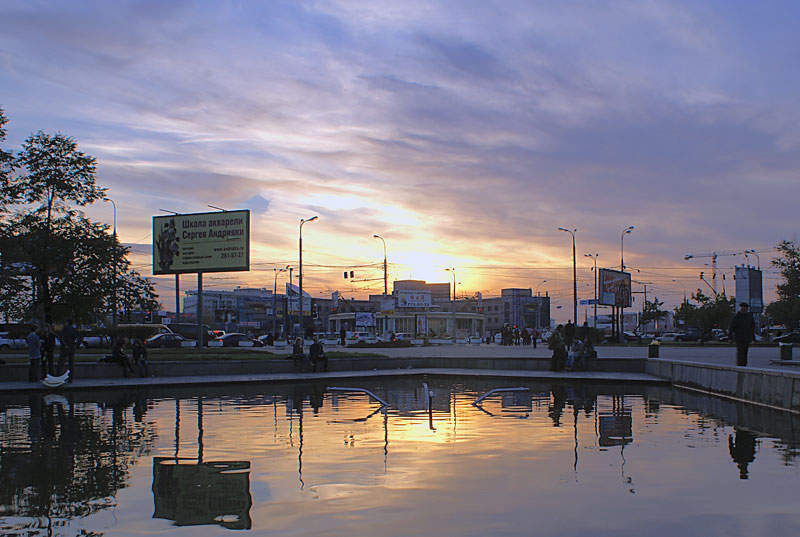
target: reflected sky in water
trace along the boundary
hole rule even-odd
[[[235,532],[269,535],[749,535],[799,534],[800,526],[800,420],[792,415],[660,387],[601,386],[417,378],[348,384],[368,391],[333,390],[323,384],[296,384],[159,391],[136,391],[101,394],[70,394],[0,399],[0,529],[4,535],[217,535]],[[497,387],[502,390],[476,400]]]

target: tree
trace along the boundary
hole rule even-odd
[[[653,301],[649,301],[645,300],[642,312],[639,318],[639,327],[645,325],[651,321],[655,321],[657,322],[669,314],[660,308],[664,305],[663,301],[659,301],[655,296]]]
[[[3,205],[4,216],[0,224],[0,247],[3,261],[0,270],[0,306],[7,317],[24,318],[31,315],[45,322],[71,317],[77,321],[91,321],[102,317],[113,308],[111,297],[115,288],[126,289],[133,302],[140,303],[152,309],[156,297],[152,282],[131,270],[127,255],[130,251],[109,233],[109,226],[92,222],[80,211],[69,205],[84,206],[105,198],[106,190],[95,183],[96,164],[94,158],[79,151],[74,140],[60,134],[50,135],[40,132],[29,137],[11,164],[23,170],[19,175],[4,174],[0,186],[0,201]],[[0,111],[0,128],[6,122]],[[8,207],[13,205],[15,210],[9,213]]]
[[[14,166],[13,152],[4,150],[0,146],[0,187],[3,197],[0,201],[1,202],[3,209],[8,200],[5,198],[9,182]],[[6,133],[5,126],[8,120],[6,119],[3,108],[0,106],[0,142],[5,142]]]
[[[710,297],[704,294],[700,288],[690,296],[698,305],[687,302],[682,303],[680,307],[675,308],[675,320],[684,322],[686,326],[693,326],[699,328],[704,338],[708,335],[712,328],[727,328],[734,313],[735,298],[729,298],[723,293],[714,297]]]
[[[77,143],[71,138],[66,137],[61,134],[49,135],[40,131],[24,141],[22,150],[16,158],[17,165],[27,171],[8,182],[8,192],[15,201],[32,204],[40,203],[40,209],[46,209],[46,223],[49,228],[54,210],[66,210],[68,201],[82,207],[104,198],[106,190],[97,186],[95,182],[96,164],[95,159],[77,150]]]
[[[772,260],[772,265],[778,268],[783,279],[783,283],[777,285],[778,300],[768,305],[765,312],[771,318],[774,323],[783,325],[789,329],[797,329],[800,322],[800,245],[795,241],[788,241],[784,240],[776,246],[779,256]]]

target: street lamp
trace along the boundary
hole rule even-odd
[[[111,203],[113,207],[113,237],[114,239],[112,253],[112,326],[116,327],[117,323],[117,278],[116,274],[117,266],[117,247],[116,216],[117,212],[116,205],[113,199],[109,198],[105,198],[105,200]]]
[[[308,219],[301,219],[299,227],[299,311],[300,337],[304,337],[303,301],[303,281],[302,258],[302,228],[304,223],[313,221],[318,219],[318,216],[314,216]]]
[[[384,254],[383,268],[384,272],[384,297],[388,296],[388,283],[387,264],[386,243],[384,239],[380,236],[374,233],[373,237],[381,240],[383,244]]]
[[[592,258],[594,262],[594,324],[594,328],[597,328],[597,312],[598,298],[597,294],[598,288],[597,284],[598,282],[597,263],[597,259],[599,256],[599,252],[594,254],[584,254],[584,257]]]
[[[573,263],[573,321],[576,325],[578,323],[577,312],[577,286],[576,263],[575,238],[575,232],[577,232],[577,229],[570,230],[565,228],[559,228],[559,230],[570,233],[572,237]]]
[[[544,280],[538,284],[535,291],[537,296],[539,296],[539,287],[543,284],[547,282],[546,278],[545,280]]]
[[[683,303],[686,303],[686,288],[684,284],[678,280],[674,279],[673,278],[672,282],[679,283],[683,288]]]
[[[620,244],[620,271],[624,271],[625,268],[623,254],[623,239],[626,234],[631,234],[634,228],[633,224],[622,231],[621,235]]]
[[[456,304],[455,306],[456,298],[456,270],[453,266],[453,268],[445,268],[445,271],[451,272],[453,276],[453,303],[452,307],[453,311],[453,338],[455,343],[456,335]]]
[[[620,244],[620,271],[624,272],[625,267],[624,263],[623,250],[623,242],[625,234],[631,234],[634,227],[633,225],[626,227],[621,233]],[[624,307],[619,305],[619,319],[618,323],[619,341],[622,342],[624,341]]]
[[[757,270],[760,270],[760,259],[756,250],[752,249],[751,250],[747,250],[744,252],[745,254],[749,253],[755,255],[757,260]]]
[[[273,296],[273,320],[272,331],[275,332],[274,336],[277,340],[277,332],[276,327],[277,323],[276,308],[277,279],[278,274],[289,270],[290,266],[286,264],[286,267],[282,269],[273,268],[275,274]]]

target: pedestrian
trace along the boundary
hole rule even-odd
[[[147,350],[145,345],[141,338],[137,337],[133,339],[132,348],[132,356],[140,377],[144,378],[149,376],[147,357]]]
[[[54,354],[56,346],[56,336],[51,324],[45,324],[43,328],[41,340],[42,358],[42,378],[46,378],[47,375],[54,375]]]
[[[76,347],[80,342],[82,338],[80,334],[73,324],[72,319],[67,319],[61,332],[60,339],[61,343],[59,360],[57,368],[60,376],[66,372],[65,365],[68,367],[69,375],[67,382],[73,382],[75,375],[75,351]]]
[[[755,339],[755,323],[752,315],[749,311],[749,303],[741,302],[739,311],[733,316],[728,330],[730,339],[734,341],[737,349],[736,356],[738,366],[747,366],[747,356],[750,343]]]
[[[319,341],[318,337],[315,336],[309,350],[310,360],[315,372],[321,371],[326,373],[328,370],[328,360],[324,352],[324,347]]]
[[[575,332],[576,328],[571,319],[570,319],[564,328],[564,342],[567,348],[571,348],[573,342],[575,337]]]
[[[540,336],[539,330],[538,329],[534,327],[531,332],[531,341],[533,346],[533,350],[537,348],[537,341]]]
[[[344,326],[342,326],[340,330],[340,344],[342,347],[346,346],[346,330]]]
[[[29,382],[37,382],[39,379],[41,356],[41,339],[38,333],[36,326],[32,326],[31,330],[26,338],[28,348],[29,366]]]
[[[563,371],[567,357],[567,351],[564,342],[563,333],[564,329],[563,325],[558,325],[554,331],[550,335],[548,339],[548,348],[554,352],[551,359],[551,371]]]

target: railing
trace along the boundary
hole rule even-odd
[[[363,388],[351,387],[328,387],[327,389],[330,391],[336,391],[359,392],[364,393],[371,397],[377,401],[383,406],[388,407],[389,405],[388,403],[369,390]]]

